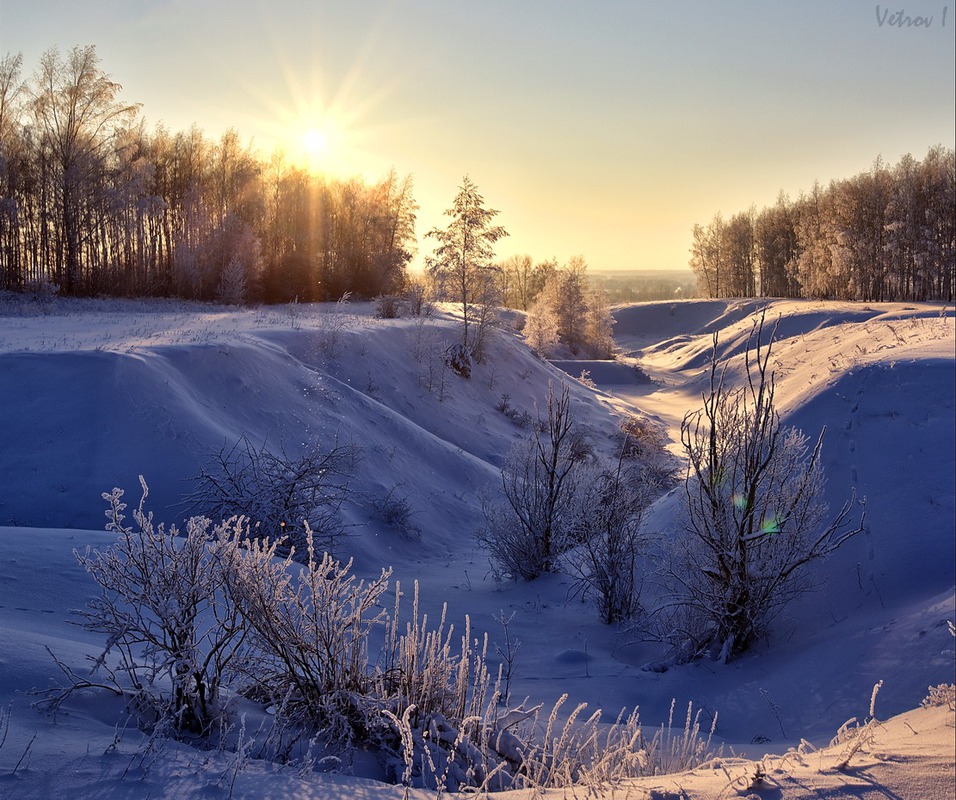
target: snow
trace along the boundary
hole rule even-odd
[[[647,303],[615,309],[619,361],[545,363],[505,331],[469,381],[439,370],[428,353],[455,338],[454,313],[446,307],[427,319],[378,320],[368,304],[240,309],[157,301],[25,301],[0,297],[0,637],[0,705],[7,723],[0,726],[0,797],[403,797],[403,789],[367,780],[361,762],[348,774],[319,774],[159,740],[146,749],[140,731],[116,731],[119,706],[100,690],[79,694],[54,719],[32,708],[30,690],[47,688],[61,676],[47,649],[78,671],[103,643],[70,621],[93,594],[93,582],[76,563],[72,550],[109,545],[100,493],[120,485],[132,499],[144,474],[157,520],[179,521],[190,512],[180,504],[203,463],[241,436],[292,452],[315,443],[352,442],[362,449],[342,552],[365,578],[390,565],[404,588],[420,580],[422,609],[436,618],[444,601],[457,626],[469,615],[476,633],[503,647],[501,617],[513,614],[508,634],[518,641],[512,697],[550,706],[563,694],[613,715],[636,706],[649,727],[665,721],[673,699],[719,716],[715,737],[726,756],[691,773],[643,780],[633,785],[631,797],[848,797],[951,797],[954,779],[953,713],[943,708],[917,708],[929,685],[954,681],[954,641],[945,623],[956,616],[954,561],[956,402],[953,308],[926,304],[870,304],[769,300]],[[574,413],[604,453],[614,455],[621,413],[642,413],[666,426],[676,455],[680,419],[700,401],[714,331],[732,374],[740,376],[743,345],[757,311],[778,324],[774,355],[778,405],[786,421],[814,437],[826,426],[824,450],[831,508],[855,492],[866,499],[867,530],[821,567],[818,590],[786,610],[766,643],[726,666],[706,661],[658,673],[641,668],[662,654],[636,636],[603,626],[563,575],[547,576],[529,584],[494,583],[486,556],[474,543],[483,493],[495,492],[499,467],[511,444],[528,434],[515,421],[522,411],[535,416],[549,385],[587,371],[594,387],[571,381]],[[849,743],[825,747],[848,717],[866,718],[872,686],[882,679],[871,742],[837,771]],[[403,529],[386,523],[371,502],[389,492],[407,501],[412,514]],[[679,496],[675,491],[657,501],[646,524],[666,536]],[[762,787],[749,784],[758,761],[767,775]]]

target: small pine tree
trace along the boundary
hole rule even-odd
[[[425,235],[439,241],[433,257],[428,260],[428,268],[441,294],[445,294],[461,304],[463,317],[462,328],[462,346],[480,361],[483,326],[486,316],[484,306],[488,305],[489,273],[493,272],[494,243],[508,234],[504,227],[491,224],[498,211],[484,207],[484,199],[469,177],[465,176],[452,205],[445,213],[451,220],[446,229],[434,228]]]

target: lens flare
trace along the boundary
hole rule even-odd
[[[780,533],[781,528],[780,525],[780,519],[775,515],[768,518],[765,518],[761,526],[761,532],[770,535]]]

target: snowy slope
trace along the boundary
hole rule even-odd
[[[873,306],[805,301],[760,301],[653,303],[619,310],[616,332],[627,353],[657,380],[652,387],[615,387],[618,394],[677,429],[684,412],[697,406],[706,385],[712,334],[718,332],[718,352],[733,374],[743,374],[742,352],[758,312],[766,308],[766,325],[777,325],[773,364],[777,386],[776,399],[784,420],[814,438],[826,428],[823,451],[830,509],[838,509],[853,493],[866,500],[866,529],[818,571],[819,591],[803,598],[778,622],[766,652],[752,657],[762,663],[757,675],[729,688],[727,702],[720,702],[722,677],[704,682],[716,693],[713,702],[728,722],[733,707],[748,708],[771,731],[822,733],[821,723],[859,711],[855,704],[878,679],[886,679],[880,707],[895,714],[915,704],[932,674],[953,672],[944,621],[953,615],[956,430],[953,311],[938,306],[894,304]],[[649,322],[664,320],[671,337],[646,345]],[[766,692],[792,721],[777,725],[760,690]],[[834,690],[820,689],[821,663]],[[790,694],[795,699],[784,704],[777,698]]]
[[[610,713],[638,704],[648,725],[665,720],[672,698],[719,714],[718,738],[753,755],[783,751],[803,738],[824,745],[848,716],[865,716],[873,683],[886,680],[876,705],[880,718],[914,708],[930,684],[953,680],[953,641],[944,623],[954,617],[954,312],[930,306],[879,306],[781,301],[651,303],[616,310],[623,362],[584,364],[597,389],[572,384],[575,413],[607,454],[614,452],[619,413],[637,409],[664,422],[676,443],[680,418],[698,403],[714,330],[724,357],[738,357],[756,311],[768,305],[767,320],[781,320],[775,347],[779,402],[786,421],[814,436],[826,425],[825,451],[831,506],[838,506],[852,489],[867,497],[867,532],[826,564],[819,575],[821,588],[780,619],[769,642],[728,666],[705,663],[654,673],[640,669],[657,655],[654,648],[600,624],[591,608],[572,598],[569,579],[553,575],[527,585],[496,584],[472,535],[480,517],[480,492],[492,489],[509,445],[528,434],[498,408],[534,412],[564,372],[535,358],[519,341],[504,333],[468,382],[447,372],[440,384],[429,352],[455,336],[454,320],[444,313],[426,321],[374,319],[369,306],[236,310],[168,303],[84,301],[33,308],[9,301],[0,305],[0,521],[0,603],[0,707],[13,702],[9,736],[0,751],[0,796],[35,798],[65,792],[77,797],[226,796],[234,763],[228,753],[200,755],[167,743],[152,766],[133,761],[139,734],[129,731],[113,749],[116,709],[82,697],[56,723],[34,712],[21,692],[46,685],[58,674],[45,646],[78,669],[100,643],[67,620],[92,595],[92,585],[72,557],[73,547],[104,546],[102,491],[121,485],[134,497],[138,473],[149,480],[151,507],[159,519],[174,520],[186,512],[178,504],[204,460],[240,435],[293,449],[318,441],[353,441],[363,452],[348,513],[352,534],[343,547],[365,575],[391,564],[403,586],[421,580],[423,609],[435,614],[446,600],[451,621],[470,615],[476,632],[502,642],[500,616],[515,613],[508,632],[519,640],[514,695],[550,704],[562,693]],[[291,774],[262,764],[246,764],[237,778],[234,796],[400,797],[400,790],[343,778]],[[409,501],[412,528],[398,531],[377,517],[372,500],[390,491]],[[950,717],[925,722],[937,734],[921,734],[929,772],[938,776],[953,759],[936,744]],[[845,776],[813,768],[799,778],[809,796],[839,797]],[[729,779],[716,774],[687,780],[698,798],[718,795]],[[677,494],[659,501],[648,522],[666,534]],[[884,749],[898,748],[906,728],[897,725]],[[35,733],[26,764],[9,775]]]

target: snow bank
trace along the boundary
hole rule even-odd
[[[757,310],[779,324],[775,355],[778,401],[786,422],[815,435],[826,425],[825,454],[831,507],[854,490],[867,497],[867,531],[822,567],[819,591],[789,609],[765,644],[727,667],[703,663],[652,674],[640,668],[655,657],[654,647],[599,624],[592,608],[573,599],[570,581],[559,574],[525,585],[495,584],[471,535],[480,516],[480,492],[493,486],[509,445],[529,433],[515,422],[544,402],[548,382],[568,379],[558,367],[535,358],[520,341],[503,334],[469,381],[441,372],[432,356],[456,335],[453,318],[375,320],[369,306],[240,310],[173,303],[58,301],[37,309],[0,303],[0,525],[0,614],[0,707],[12,706],[9,736],[0,751],[0,796],[226,797],[234,777],[234,796],[401,797],[401,790],[346,777],[305,775],[166,742],[149,762],[137,757],[142,735],[130,730],[116,741],[114,709],[100,692],[79,697],[55,723],[32,710],[23,692],[58,677],[46,646],[77,669],[101,644],[67,621],[92,594],[92,583],[73,560],[72,549],[107,544],[100,493],[118,484],[135,496],[137,474],[146,474],[157,519],[172,520],[201,463],[240,435],[292,450],[338,437],[363,448],[347,548],[362,575],[392,564],[404,588],[420,579],[423,610],[435,616],[447,600],[451,622],[470,614],[476,635],[490,634],[489,661],[494,668],[506,618],[511,638],[520,641],[512,694],[548,704],[565,692],[610,716],[638,704],[648,725],[665,720],[672,698],[718,714],[717,738],[754,757],[767,748],[781,754],[804,738],[823,745],[846,718],[864,715],[873,683],[885,680],[876,708],[881,719],[917,706],[929,684],[953,680],[953,641],[944,623],[956,615],[954,589],[954,345],[953,310],[925,305],[871,305],[759,300],[655,303],[616,309],[618,341],[633,361],[561,365],[574,375],[587,368],[596,390],[572,382],[574,410],[606,454],[614,453],[619,414],[636,411],[661,421],[677,442],[680,418],[698,404],[715,329],[732,376],[741,374],[743,345]],[[787,797],[858,797],[866,780],[905,797],[928,797],[952,770],[951,714],[923,709],[878,728],[873,745],[844,772],[834,771],[831,755],[812,752],[764,760],[770,786]],[[637,790],[660,798],[682,786],[693,797],[717,797],[754,766],[752,760],[643,784]],[[370,499],[391,491],[408,500],[414,529],[397,530],[378,517]],[[649,520],[665,536],[673,523],[676,492],[657,503]],[[634,363],[653,381],[635,380]]]

